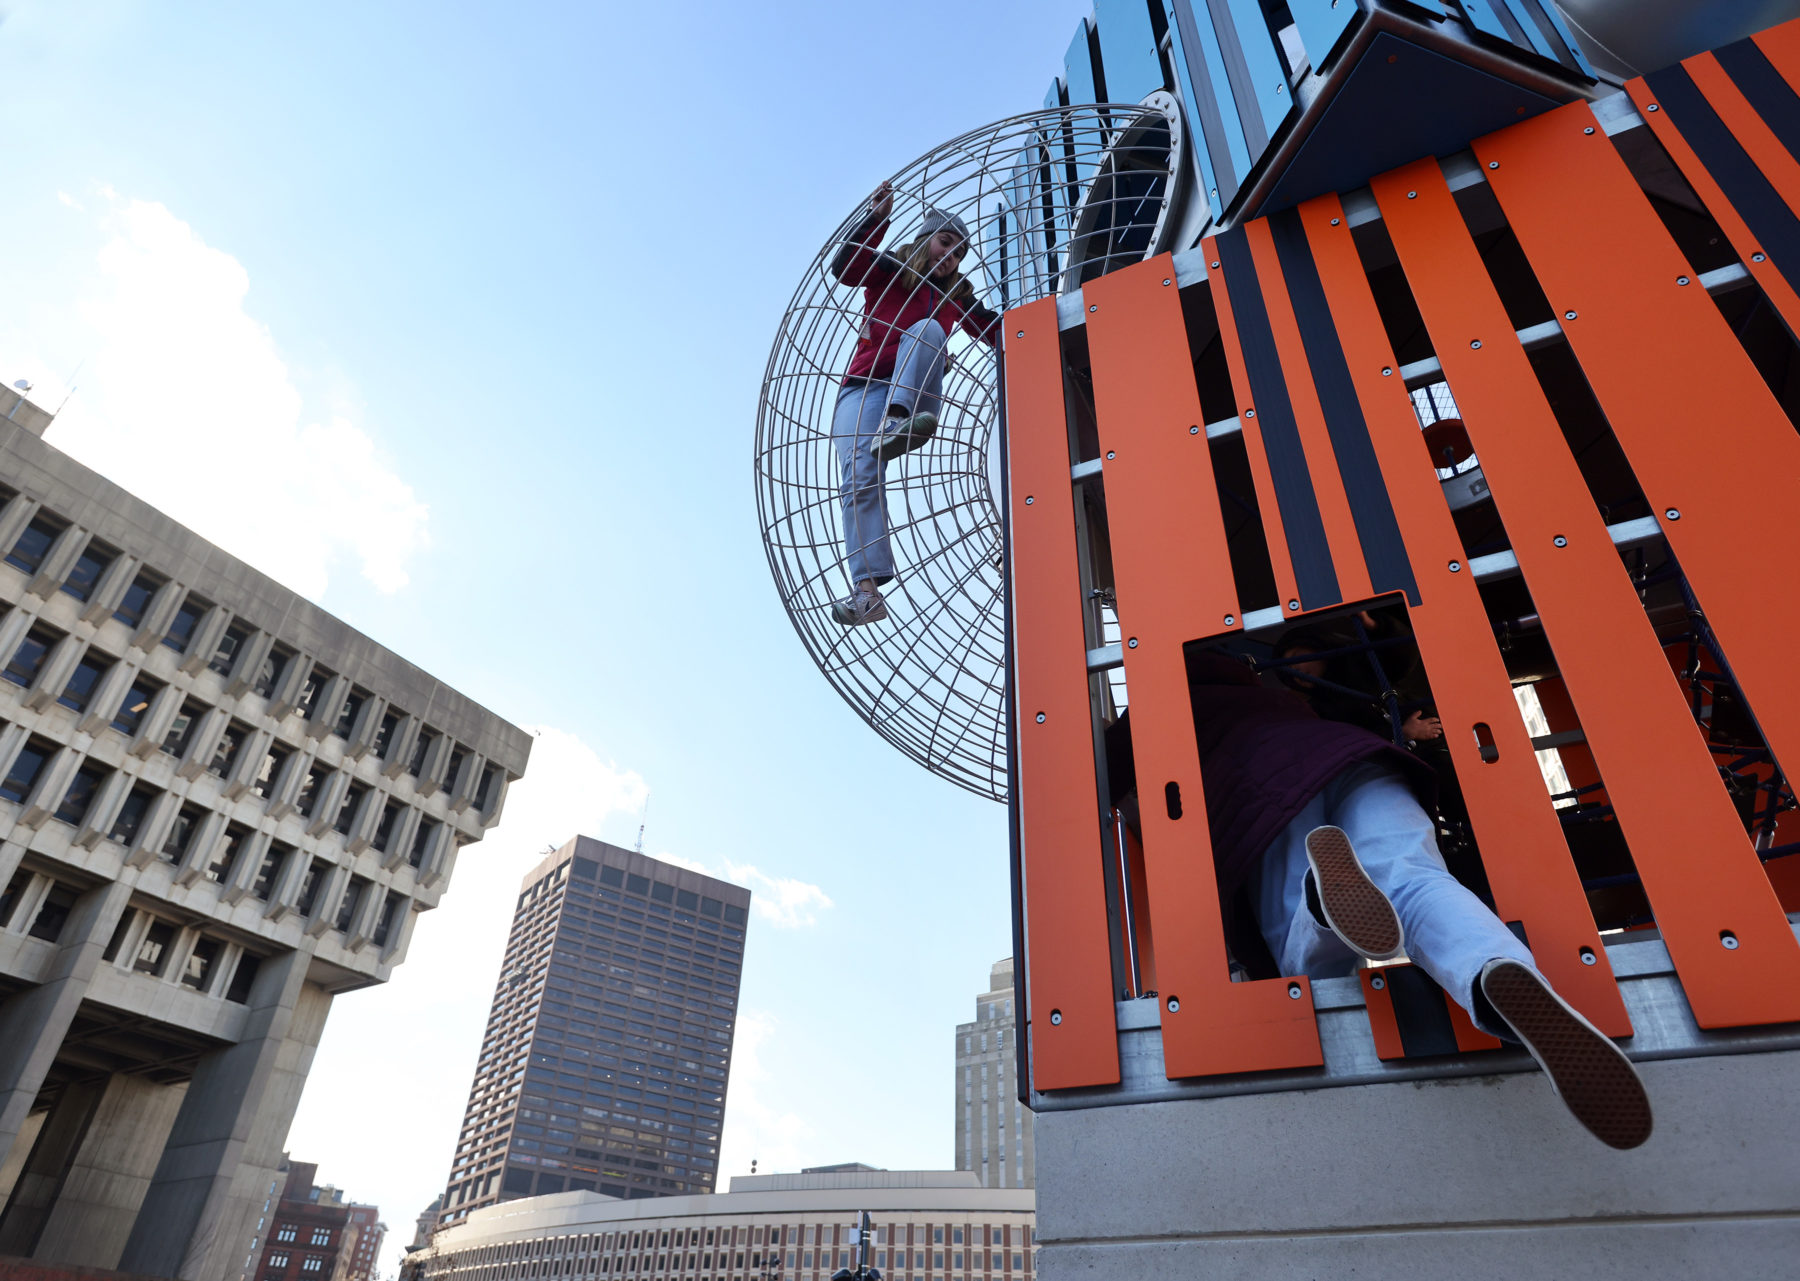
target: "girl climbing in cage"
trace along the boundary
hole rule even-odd
[[[847,627],[873,623],[888,617],[879,587],[896,576],[886,517],[885,470],[888,461],[924,444],[936,431],[948,356],[948,333],[958,327],[993,346],[997,341],[999,315],[983,305],[960,269],[971,239],[966,224],[954,214],[927,207],[919,235],[894,252],[880,250],[894,209],[893,186],[884,181],[871,197],[869,213],[856,225],[830,265],[833,276],[844,285],[863,288],[862,327],[835,404],[831,433],[839,458],[846,559],[852,594],[832,606],[833,619]]]

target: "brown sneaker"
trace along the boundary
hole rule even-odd
[[[1390,901],[1368,876],[1357,857],[1346,833],[1336,826],[1319,826],[1307,835],[1306,844],[1310,867],[1308,902],[1322,922],[1352,950],[1371,960],[1388,960],[1402,953],[1404,942],[1402,926]]]
[[[1541,975],[1518,961],[1499,959],[1486,964],[1480,978],[1481,993],[1522,1042],[1549,1078],[1554,1090],[1577,1121],[1610,1147],[1627,1150],[1643,1144],[1652,1132],[1653,1118],[1647,1095],[1634,1066],[1621,1050],[1555,993]]]

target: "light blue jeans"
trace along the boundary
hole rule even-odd
[[[1435,825],[1401,777],[1379,764],[1367,761],[1342,770],[1275,839],[1262,860],[1255,901],[1260,930],[1283,975],[1306,975],[1314,979],[1349,975],[1359,959],[1329,928],[1319,923],[1305,903],[1304,878],[1309,866],[1305,845],[1306,834],[1322,824],[1344,829],[1369,877],[1391,900],[1404,930],[1406,955],[1464,1007],[1485,1032],[1512,1037],[1511,1030],[1479,1014],[1473,994],[1482,969],[1492,959],[1509,958],[1536,969],[1530,952],[1481,900],[1450,875],[1437,847]]]
[[[912,413],[938,413],[946,367],[946,330],[935,320],[925,319],[903,330],[891,379],[845,383],[840,391],[833,414],[832,437],[840,461],[840,486],[847,569],[852,586],[868,578],[884,584],[896,576],[886,517],[885,462],[872,457],[871,449],[892,404]]]

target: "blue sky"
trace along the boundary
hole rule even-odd
[[[0,378],[32,378],[40,403],[67,404],[49,438],[516,723],[544,731],[499,832],[465,853],[443,907],[422,921],[411,957],[388,988],[344,997],[332,1015],[290,1143],[328,1179],[381,1206],[395,1243],[442,1187],[517,881],[544,849],[580,831],[630,845],[649,796],[647,849],[748,882],[768,909],[753,918],[721,1174],[847,1160],[911,1169],[952,1164],[952,1029],[1009,945],[1004,810],[925,774],[866,729],[811,667],[778,604],[757,536],[749,465],[758,385],[783,304],[822,240],[880,178],[965,128],[1038,106],[1083,11],[1079,0],[985,0],[955,9],[833,4],[173,4],[0,2],[0,111],[7,122]]]

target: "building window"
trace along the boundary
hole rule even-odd
[[[97,540],[90,539],[61,586],[62,591],[83,602],[89,599],[100,578],[116,557],[117,552]]]
[[[362,878],[352,877],[339,905],[333,926],[337,931],[348,933],[369,882]]]
[[[194,632],[201,618],[211,607],[209,603],[189,593],[184,599],[162,640],[162,644],[180,652],[185,652],[192,640]]]
[[[394,892],[389,892],[383,905],[382,911],[372,936],[373,943],[378,947],[386,947],[398,916],[398,912],[405,901],[404,896]]]
[[[306,1274],[318,1274],[323,1272],[325,1260],[320,1256],[309,1255],[304,1257],[301,1263],[301,1273]]]
[[[38,740],[30,740],[21,749],[4,779],[0,779],[0,796],[20,804],[26,799],[55,748],[51,745]]]
[[[277,742],[272,742],[265,752],[264,758],[251,788],[257,795],[266,799],[271,796],[281,769],[290,754],[290,750]]]
[[[277,1252],[271,1254],[269,1258],[269,1266],[277,1268],[287,1268],[290,1256],[285,1252]],[[285,1240],[292,1240],[290,1237]]]
[[[32,937],[51,942],[57,941],[78,896],[75,888],[56,882],[47,895],[27,933]]]
[[[151,803],[157,794],[152,788],[140,783],[131,790],[116,817],[108,834],[108,838],[123,845],[129,846],[135,838]]]
[[[304,876],[296,902],[296,909],[302,916],[310,916],[329,867],[324,859],[314,859],[310,864]]]
[[[97,765],[90,764],[82,767],[77,773],[62,801],[55,812],[55,818],[71,824],[78,824],[85,815],[107,774],[106,770]]]
[[[85,711],[93,692],[112,663],[113,659],[103,654],[89,650],[77,664],[57,702],[78,712]]]
[[[426,758],[437,736],[422,727],[416,739],[406,773],[416,777],[420,775]]]
[[[51,546],[63,530],[64,526],[41,514],[30,522],[6,556],[5,561],[29,575],[36,573]]]
[[[252,897],[266,902],[270,897],[279,874],[287,856],[293,852],[292,847],[272,843],[259,868],[251,887]]]
[[[249,638],[250,628],[235,622],[229,626],[221,637],[213,654],[208,662],[208,667],[222,676],[229,676],[233,663],[244,642]]]
[[[389,708],[384,715],[373,744],[373,751],[376,756],[385,760],[391,743],[404,714],[396,709]]]
[[[296,807],[301,815],[311,818],[319,799],[325,788],[326,780],[330,772],[328,768],[321,764],[315,764],[309,771],[301,787],[296,803]]]
[[[135,578],[112,615],[134,629],[140,625],[151,601],[164,582],[147,571],[142,571]]]
[[[203,993],[223,945],[217,940],[203,936],[197,941],[184,966],[180,980],[181,984]]]
[[[309,1244],[313,1246],[328,1246],[330,1242],[330,1233],[329,1229],[321,1227],[312,1228]]]
[[[238,858],[244,840],[249,834],[248,829],[233,824],[226,837],[219,845],[217,851],[204,870],[205,878],[214,883],[225,883],[229,878]]]
[[[42,666],[45,655],[60,637],[58,633],[41,626],[32,628],[0,673],[4,678],[22,686],[30,687]]]
[[[386,852],[403,808],[402,803],[396,800],[390,800],[386,804],[371,843],[377,851]]]
[[[279,1226],[274,1240],[283,1243],[293,1243],[297,1238],[297,1226],[292,1224],[283,1224]],[[285,1264],[286,1257],[284,1254],[282,1258]]]
[[[350,786],[347,790],[334,822],[334,829],[341,834],[349,836],[359,803],[369,790],[365,787]]]
[[[153,680],[140,674],[136,677],[121,703],[111,722],[111,727],[128,736],[136,734],[142,716],[162,686]]]
[[[348,738],[354,727],[356,719],[369,696],[368,691],[353,686],[351,691],[344,704],[333,731],[340,737]]]
[[[440,825],[436,822],[421,820],[416,831],[408,859],[408,864],[415,869],[422,867],[426,853]]]
[[[193,699],[187,699],[173,719],[161,745],[161,751],[178,758],[184,754],[195,726],[207,710],[204,705]]]
[[[240,958],[225,996],[226,1001],[242,1004],[247,1004],[251,988],[260,968],[261,958],[253,954],[243,953]]]
[[[195,805],[183,805],[176,815],[160,852],[165,860],[172,863],[180,862],[205,812]]]
[[[159,977],[166,962],[167,952],[174,939],[175,928],[172,924],[154,919],[140,946],[132,967],[135,971]]]
[[[331,680],[334,674],[316,663],[309,673],[304,683],[298,703],[298,708],[306,719],[312,719],[317,701],[326,683]]]
[[[213,757],[208,766],[208,771],[218,777],[225,778],[231,776],[238,762],[238,758],[249,735],[249,728],[232,721],[221,736]]]
[[[272,697],[295,656],[294,651],[282,645],[273,645],[261,665],[254,686],[255,692],[264,697]]]

